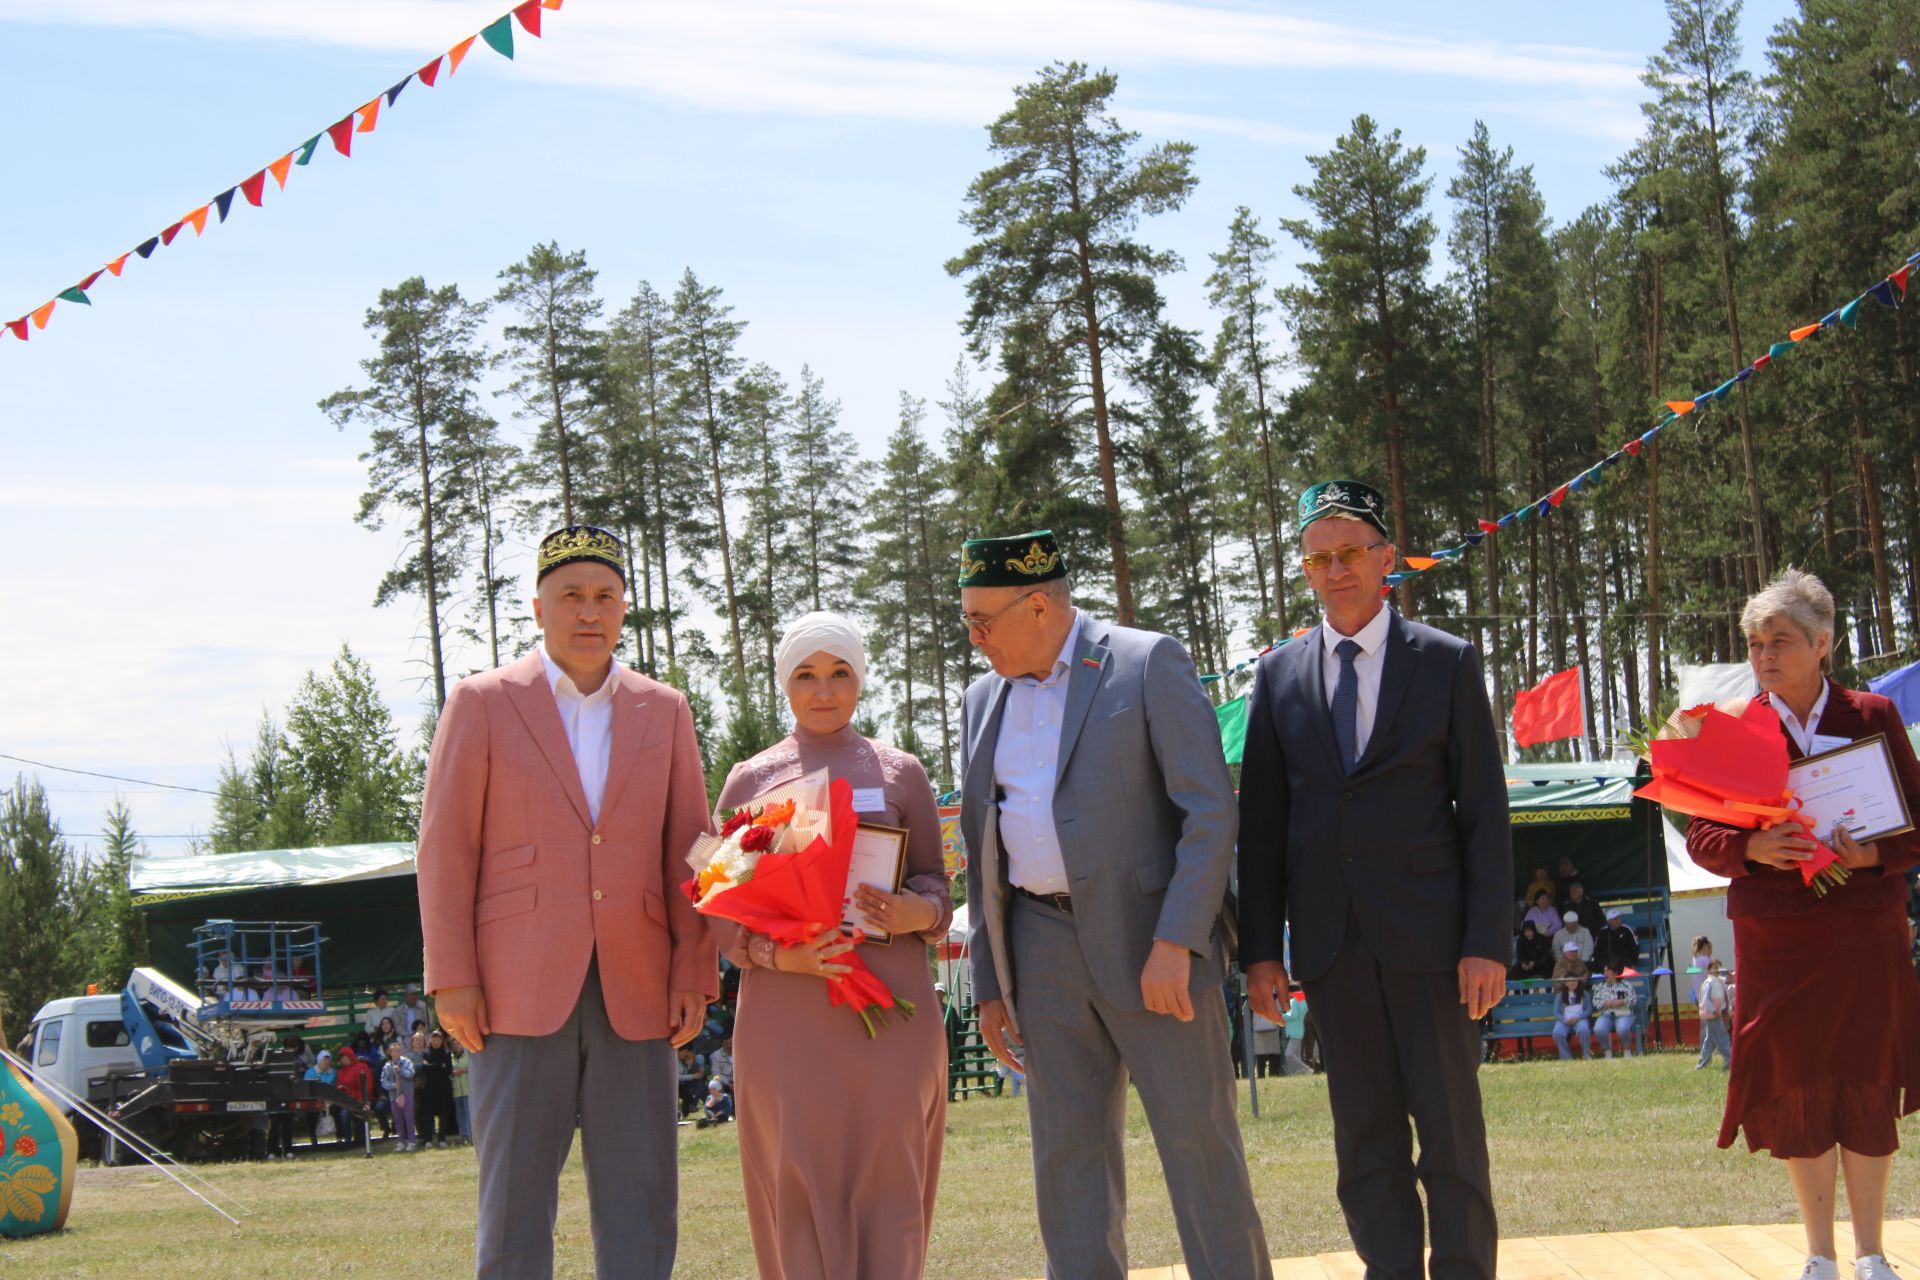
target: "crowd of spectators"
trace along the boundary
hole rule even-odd
[[[1576,1043],[1589,1059],[1599,1051],[1612,1058],[1615,1038],[1626,1057],[1635,1056],[1634,1035],[1640,1015],[1635,986],[1626,978],[1636,975],[1641,943],[1619,907],[1602,908],[1588,893],[1572,860],[1561,858],[1555,876],[1549,876],[1544,866],[1535,868],[1521,898],[1509,977],[1515,981],[1551,981],[1554,992],[1553,1038],[1561,1058],[1571,1058]]]

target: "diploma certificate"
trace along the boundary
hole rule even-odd
[[[1875,734],[1840,748],[1806,757],[1790,766],[1787,783],[1801,803],[1801,815],[1811,826],[1816,837],[1825,841],[1836,826],[1844,825],[1861,844],[1914,830],[1909,810],[1884,734]]]
[[[906,830],[862,823],[857,827],[845,888],[846,899],[841,927],[842,932],[850,934],[857,929],[863,932],[867,941],[888,946],[893,939],[890,934],[876,930],[859,906],[854,896],[860,885],[870,885],[891,893],[901,892],[906,874],[906,854],[908,834]]]

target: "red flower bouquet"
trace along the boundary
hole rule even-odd
[[[1804,882],[1818,896],[1849,878],[1847,869],[1800,815],[1799,802],[1787,785],[1789,758],[1774,709],[1752,699],[1737,716],[1710,704],[1677,711],[1648,750],[1654,778],[1634,793],[1671,811],[1745,829],[1768,829],[1788,821],[1802,826],[1816,846],[1813,856],[1799,867]]]
[[[850,783],[819,771],[769,794],[730,815],[719,837],[703,837],[689,854],[689,863],[700,870],[681,887],[699,912],[738,923],[787,948],[810,941],[842,919],[857,822]],[[827,992],[832,1006],[847,1005],[860,1017],[870,1038],[886,1023],[885,1010],[894,1009],[911,1018],[915,1006],[896,996],[866,965],[855,948],[836,958],[852,972],[828,980]]]

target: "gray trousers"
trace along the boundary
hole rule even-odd
[[[1367,1280],[1419,1280],[1428,1269],[1434,1280],[1494,1280],[1497,1231],[1477,1070],[1481,1055],[1480,1027],[1460,1004],[1457,973],[1404,973],[1383,969],[1350,913],[1340,950],[1327,973],[1303,984],[1319,1035],[1334,1123],[1338,1197]],[[1423,1267],[1423,1246],[1430,1226],[1431,1260]],[[1426,1193],[1425,1223],[1415,1178]],[[1419,1160],[1413,1156],[1413,1128],[1419,1135]]]
[[[1011,940],[1019,1030],[1024,1040],[1037,1205],[1049,1280],[1124,1280],[1126,1275],[1124,1125],[1128,1079],[1137,1087],[1158,1149],[1188,1272],[1194,1280],[1265,1280],[1272,1275],[1268,1251],[1252,1193],[1239,1132],[1224,1003],[1214,987],[1193,996],[1195,1020],[1184,1023],[1166,1015],[1118,1010],[1101,997],[1085,964],[1072,916],[1016,895],[1012,903]]]
[[[668,1040],[627,1041],[613,1032],[606,1013],[596,961],[590,967],[575,1008],[560,1030],[542,1037],[495,1035],[469,1057],[470,1105],[479,1170],[477,1276],[484,1280],[550,1280],[553,1270],[553,1241],[561,1177],[577,1122],[581,1133],[597,1276],[670,1280],[677,1240],[677,1060]]]

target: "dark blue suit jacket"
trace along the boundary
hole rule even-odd
[[[1476,652],[1463,640],[1395,615],[1388,630],[1378,705],[1366,750],[1350,776],[1341,771],[1322,670],[1320,627],[1262,657],[1250,699],[1241,781],[1239,849],[1240,949],[1242,964],[1285,958],[1286,924],[1291,923],[1291,976],[1304,982],[1325,974],[1341,945],[1350,905],[1367,942],[1384,967],[1403,972],[1451,972],[1465,955],[1508,963],[1511,937],[1511,844],[1502,754]]]

